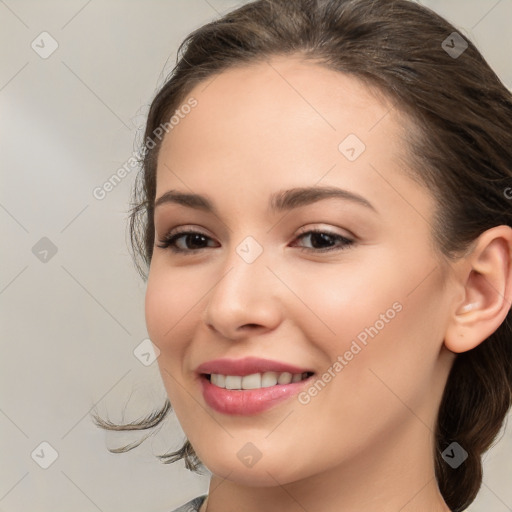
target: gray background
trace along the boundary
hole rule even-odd
[[[180,446],[184,435],[173,416],[158,434],[134,451],[117,456],[105,449],[134,438],[109,436],[91,423],[88,413],[94,405],[113,420],[134,419],[162,403],[165,395],[155,363],[145,367],[132,351],[147,337],[143,314],[144,284],[133,268],[127,248],[125,222],[135,170],[101,200],[92,195],[135,152],[150,100],[174,63],[178,43],[191,31],[241,2],[223,0],[121,1],[80,0],[54,1],[0,0],[0,139],[1,167],[0,221],[3,234],[0,288],[2,356],[0,366],[0,512],[167,511],[207,490],[207,479],[186,471],[182,464],[162,465],[153,455]],[[512,0],[427,0],[423,2],[451,20],[461,33],[471,37],[508,87],[512,88],[512,30]],[[471,512],[503,512],[512,510],[512,434],[510,428],[485,457],[485,479]],[[58,44],[57,50],[45,60],[30,46],[34,39],[40,53],[51,49],[51,40],[38,37],[45,30]],[[40,443],[48,442],[59,456],[46,470],[39,465],[51,462],[51,450]]]

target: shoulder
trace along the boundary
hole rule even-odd
[[[186,503],[173,511],[174,512],[195,512],[199,511],[200,506],[201,506],[206,498],[206,495],[202,495]]]

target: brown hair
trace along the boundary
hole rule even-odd
[[[156,163],[161,140],[153,141],[155,130],[166,123],[196,85],[231,67],[262,61],[274,56],[295,55],[314,60],[330,69],[351,75],[385,94],[397,108],[411,119],[419,135],[410,134],[409,148],[412,177],[429,189],[438,203],[431,232],[441,255],[453,260],[460,256],[482,232],[496,225],[512,225],[512,113],[512,96],[471,42],[453,35],[454,27],[434,12],[409,0],[259,0],[247,4],[196,30],[185,39],[178,50],[177,64],[151,105],[145,129],[142,165],[134,191],[134,205],[130,219],[131,241],[138,268],[144,277],[151,260],[154,241],[153,211],[156,186]],[[435,436],[435,473],[442,496],[452,511],[462,511],[474,501],[482,482],[482,455],[492,444],[499,432],[512,400],[512,320],[510,310],[504,322],[490,337],[474,349],[457,355],[446,385],[439,411]],[[159,425],[171,408],[168,399],[162,409],[140,421],[118,426],[93,415],[97,425],[110,430],[143,430]],[[166,464],[184,458],[187,469],[197,470],[202,465],[187,439],[181,450],[159,456]],[[468,458],[456,470],[447,465],[441,454],[455,440],[468,452]],[[462,49],[465,40],[468,46],[459,56],[449,48]]]

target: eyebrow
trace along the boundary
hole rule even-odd
[[[271,195],[269,203],[269,209],[271,213],[276,213],[293,210],[322,200],[334,198],[345,200],[365,207],[373,211],[378,214],[376,208],[365,198],[353,192],[335,187],[300,187],[278,192]],[[174,190],[169,190],[157,199],[154,206],[156,208],[161,205],[170,203],[177,204],[191,208],[200,210],[218,215],[218,211],[210,199],[203,195],[192,193],[186,193]]]

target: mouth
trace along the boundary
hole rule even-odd
[[[299,373],[267,371],[254,373],[247,375],[228,375],[216,373],[201,373],[201,378],[205,379],[213,385],[219,388],[230,390],[251,390],[267,388],[275,386],[284,386],[289,384],[296,383],[306,380],[313,376],[314,372],[307,371]]]
[[[311,369],[290,364],[286,362],[255,357],[246,357],[241,359],[222,358],[208,361],[199,365],[196,369],[205,403],[214,410],[223,414],[234,415],[254,415],[265,411],[289,400],[300,393],[311,381],[315,372]]]
[[[206,362],[200,365],[196,370],[198,374],[204,401],[210,408],[222,414],[244,416],[259,414],[280,404],[289,404],[291,399],[299,394],[314,378],[315,372],[309,369],[278,361],[253,357],[248,357],[241,359],[219,359]]]

